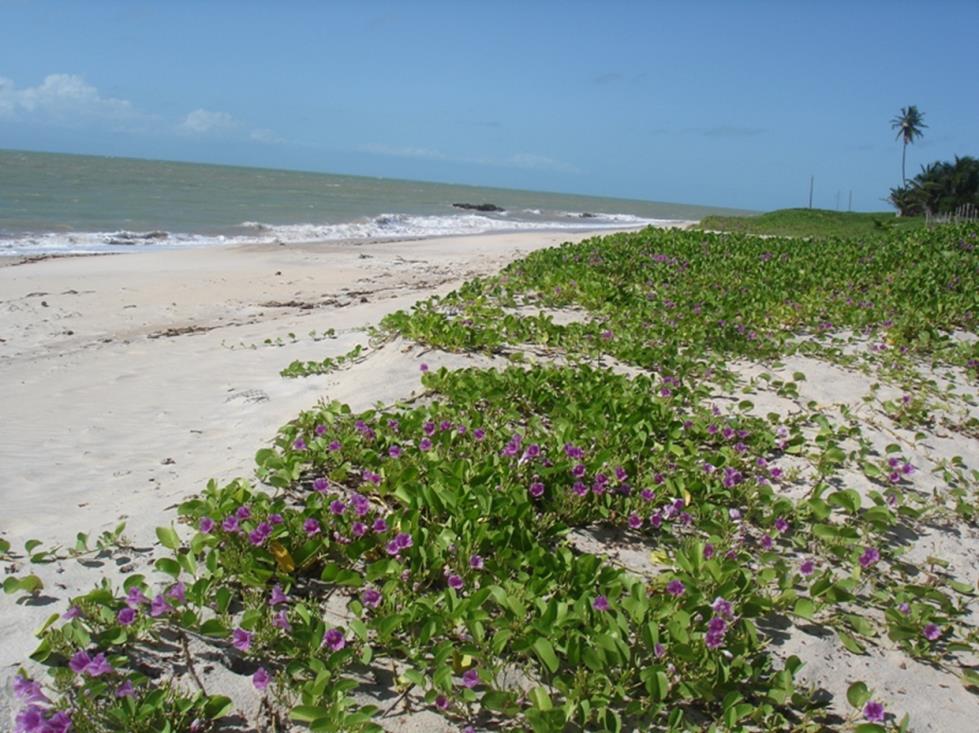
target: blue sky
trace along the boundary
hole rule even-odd
[[[927,161],[979,154],[979,98],[974,40],[979,21],[977,2],[750,2],[466,2],[222,2],[109,2],[0,0],[0,147],[291,168],[759,209],[806,205],[810,174],[815,176],[815,206],[846,208],[850,189],[856,210],[880,210],[890,187],[900,182],[901,148],[888,122],[904,106],[915,104],[925,113],[926,136],[907,151],[909,176]]]

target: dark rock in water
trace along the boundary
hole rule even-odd
[[[168,238],[169,234],[165,231],[137,232],[119,231],[106,243],[113,245],[132,245],[145,242],[164,240]]]
[[[583,212],[579,214],[579,218],[596,218],[596,215],[588,212]]]
[[[503,212],[505,209],[494,204],[486,203],[481,204],[461,203],[453,203],[452,206],[459,209],[472,210],[483,212]]]

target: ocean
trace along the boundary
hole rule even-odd
[[[0,150],[0,255],[120,252],[240,243],[341,242],[373,240],[404,240],[435,236],[530,230],[602,230],[682,220],[697,220],[710,213],[740,213],[711,207],[318,173],[120,158]],[[492,204],[497,210],[483,211],[458,207],[453,204]]]

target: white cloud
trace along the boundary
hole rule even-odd
[[[277,135],[273,131],[263,128],[258,128],[251,131],[249,137],[252,141],[270,144],[278,144],[286,142],[285,140]]]
[[[20,88],[10,79],[0,78],[0,117],[42,119],[50,121],[75,124],[91,120],[118,121],[133,120],[141,116],[130,101],[101,95],[97,88],[89,84],[80,75],[66,74],[50,74],[37,86]]]
[[[185,118],[177,126],[178,131],[186,134],[201,135],[216,133],[225,133],[239,128],[240,124],[228,113],[216,111],[211,111],[199,108],[187,114]]]

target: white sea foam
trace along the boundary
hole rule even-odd
[[[596,213],[583,216],[581,212],[564,212],[553,220],[522,221],[510,218],[493,218],[476,214],[464,214],[445,216],[421,216],[393,213],[351,222],[331,224],[299,224],[275,225],[254,221],[246,221],[231,229],[234,233],[210,235],[206,234],[159,232],[78,232],[33,234],[0,239],[0,255],[18,255],[119,252],[147,249],[172,249],[192,246],[313,242],[385,241],[494,232],[543,231],[581,231],[648,226],[666,226],[680,222],[674,220],[641,218],[633,215]]]

